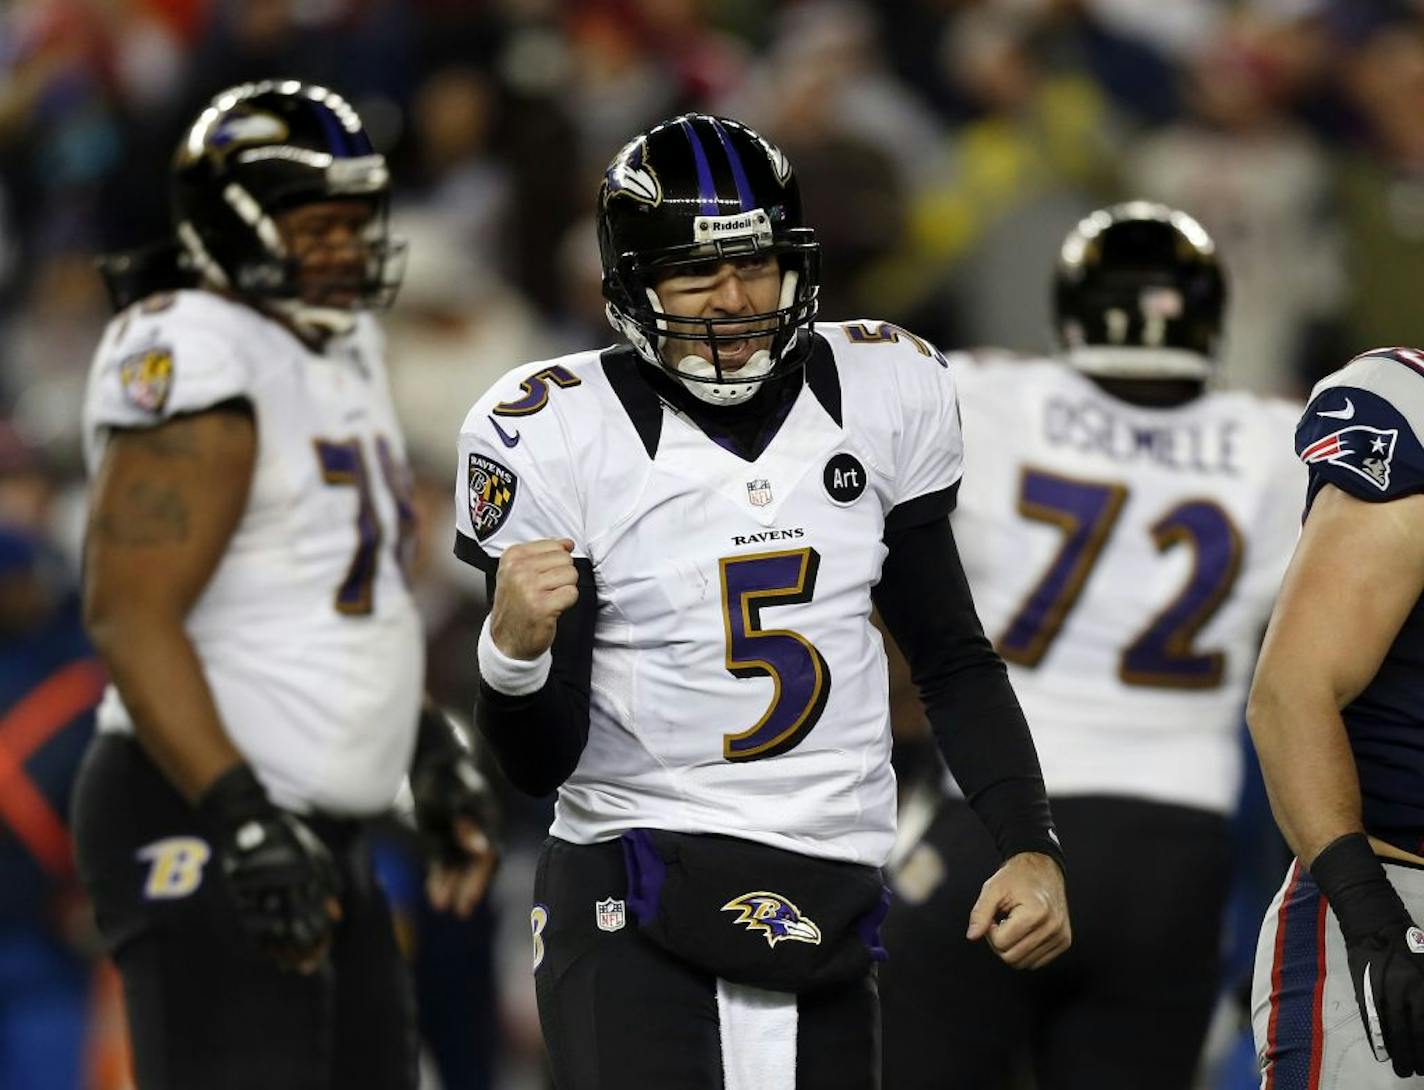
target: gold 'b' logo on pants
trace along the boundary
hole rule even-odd
[[[212,854],[206,842],[197,837],[181,836],[161,839],[143,847],[136,854],[138,858],[151,864],[144,889],[146,899],[170,899],[186,897],[194,892],[201,884],[203,867]]]

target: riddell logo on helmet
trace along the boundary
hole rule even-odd
[[[758,209],[748,213],[740,213],[728,216],[701,216],[694,221],[694,239],[699,243],[718,239],[748,237],[754,238],[759,245],[769,244],[771,240],[770,222],[765,211]]]
[[[732,231],[742,232],[751,229],[757,221],[751,217],[743,217],[726,222],[720,221],[712,221],[708,224],[709,228],[714,234],[723,232]]]

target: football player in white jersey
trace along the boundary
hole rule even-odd
[[[412,1001],[383,895],[374,883],[361,820],[388,809],[408,768],[420,815],[454,853],[431,881],[436,898],[465,910],[483,874],[468,757],[439,715],[421,713],[423,637],[401,567],[412,526],[402,440],[389,397],[379,331],[369,311],[388,303],[399,281],[399,248],[386,237],[387,172],[350,105],[325,88],[284,81],[242,85],[219,94],[185,133],[172,168],[177,244],[108,265],[113,293],[125,306],[109,325],[94,359],[84,411],[86,455],[93,480],[86,548],[86,624],[112,678],[75,795],[78,860],[105,940],[124,979],[137,1083],[145,1088],[416,1086]]]
[[[961,444],[953,374],[938,351],[887,323],[815,324],[819,254],[786,156],[761,136],[732,120],[689,113],[633,138],[610,163],[599,195],[598,224],[609,318],[630,343],[517,367],[474,405],[461,432],[457,553],[492,576],[493,611],[478,644],[483,686],[476,720],[516,786],[539,795],[558,789],[555,820],[536,875],[532,916],[536,990],[557,1084],[567,1090],[646,1087],[864,1089],[878,1086],[877,931],[888,899],[879,874],[894,836],[895,781],[890,768],[885,655],[869,616],[875,603],[906,648],[949,759],[993,837],[1002,863],[973,913],[960,919],[1014,965],[1044,965],[1069,944],[1060,858],[1027,725],[975,615],[947,521],[960,482]]]
[[[1251,1017],[1264,1090],[1376,1090],[1424,1085],[1424,914],[1424,563],[1424,352],[1401,347],[1367,351],[1316,385],[1296,432],[1296,451],[1309,471],[1305,522],[1265,639],[1247,713],[1276,819],[1296,858],[1265,917],[1257,946]]]
[[[1228,822],[1241,782],[1242,710],[1258,640],[1297,532],[1302,473],[1291,454],[1292,405],[1208,388],[1226,289],[1212,240],[1189,215],[1134,201],[1093,213],[1066,237],[1056,271],[1057,358],[952,360],[963,405],[968,467],[953,523],[965,568],[1031,724],[1073,883],[1076,940],[1070,953],[1041,975],[1011,974],[961,939],[952,922],[989,872],[991,852],[960,799],[945,801],[923,841],[905,855],[885,938],[891,957],[882,977],[887,1083],[898,1090],[1009,1087],[1019,1066],[1032,1063],[1041,1088],[1188,1088],[1217,995],[1221,923],[1229,873]]]

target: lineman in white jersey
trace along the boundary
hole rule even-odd
[[[126,310],[109,326],[96,355],[85,413],[88,464],[96,476],[115,429],[146,429],[237,401],[248,405],[263,434],[245,505],[220,562],[187,615],[186,627],[205,664],[215,703],[227,731],[279,807],[368,815],[386,808],[410,755],[423,666],[418,617],[402,576],[399,538],[411,530],[401,435],[387,393],[379,333],[372,317],[363,313],[332,350],[319,350],[245,304],[209,291],[182,290],[153,296]],[[99,712],[99,730],[133,734],[133,723],[118,686],[111,685]],[[367,723],[401,723],[403,730],[370,731]]]
[[[1227,822],[1241,783],[1241,712],[1259,637],[1297,532],[1302,475],[1289,440],[1297,408],[1244,393],[1205,391],[1226,295],[1211,241],[1193,219],[1158,205],[1134,202],[1093,213],[1067,237],[1057,272],[1056,317],[1063,359],[965,361],[953,356],[964,412],[968,470],[953,524],[987,630],[994,635],[1031,724],[1074,885],[1075,946],[1045,974],[1016,977],[961,940],[952,923],[960,906],[971,901],[991,862],[961,800],[946,802],[922,844],[906,856],[886,937],[891,959],[882,977],[888,1086],[987,1089],[1010,1086],[1016,1067],[1031,1055],[1042,1087],[1188,1088],[1216,997],[1222,912],[1229,872]],[[932,1000],[948,992],[952,1017]],[[952,1062],[972,1046],[972,1062]]]
[[[386,811],[417,751],[422,814],[474,807],[476,799],[451,787],[468,758],[434,716],[421,717],[423,634],[401,567],[412,526],[402,439],[390,402],[379,332],[367,310],[389,301],[400,273],[385,232],[386,170],[347,103],[323,88],[289,82],[240,86],[218,96],[188,131],[174,164],[175,212],[185,263],[172,245],[109,266],[120,310],[96,351],[85,407],[86,456],[95,487],[86,545],[86,622],[113,678],[75,794],[79,868],[95,903],[99,925],[125,981],[136,1077],[145,1090],[217,1086],[292,1088],[337,1085],[415,1086],[414,1011],[383,895],[373,882],[361,819]],[[472,879],[481,862],[468,857],[459,869]]]
[[[959,484],[961,449],[952,371],[930,345],[877,321],[814,326],[818,252],[786,157],[759,135],[732,120],[686,114],[634,138],[608,167],[597,210],[610,316],[631,344],[518,367],[473,406],[460,437],[457,553],[492,574],[495,598],[478,648],[484,683],[476,720],[515,784],[538,795],[558,788],[557,815],[536,876],[532,919],[540,1016],[558,1084],[572,1090],[634,1086],[864,1088],[879,1086],[874,972],[886,895],[879,876],[895,832],[884,654],[869,620],[873,599],[910,651],[951,764],[969,786],[1003,861],[971,921],[1006,960],[1029,967],[1049,962],[1069,941],[1058,853],[1026,724],[974,614],[946,520]]]

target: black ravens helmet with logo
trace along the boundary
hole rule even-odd
[[[1092,212],[1071,231],[1062,245],[1055,275],[1055,324],[1059,342],[1069,363],[1082,372],[1101,378],[1205,379],[1211,372],[1221,330],[1226,293],[1225,279],[1212,239],[1195,219],[1183,212],[1152,202],[1133,201]]]
[[[289,253],[272,217],[290,208],[319,201],[357,199],[371,202],[373,212],[363,232],[364,271],[357,284],[341,284],[339,310],[382,308],[393,300],[403,269],[404,245],[389,239],[386,221],[391,182],[383,155],[376,152],[357,114],[343,98],[326,88],[293,80],[271,80],[235,86],[216,95],[187,131],[176,150],[172,166],[173,210],[178,239],[206,282],[245,297],[268,300],[295,310],[303,309],[302,294],[312,288],[301,280],[300,265]],[[323,311],[319,303],[306,311]]]
[[[702,114],[686,114],[667,121],[632,139],[608,165],[598,198],[597,224],[608,318],[646,360],[669,370],[701,400],[726,406],[747,400],[766,381],[788,373],[803,363],[810,350],[809,329],[817,313],[819,250],[813,230],[803,224],[798,182],[785,155],[764,137],[736,121]],[[683,269],[768,254],[777,257],[782,285],[776,310],[732,317],[691,317],[666,314],[655,288],[659,279]],[[734,371],[725,371],[718,359],[718,342],[745,338],[747,326],[770,333],[770,346]],[[678,321],[677,339],[707,344],[712,360],[690,355],[679,361],[661,358],[671,318]]]

